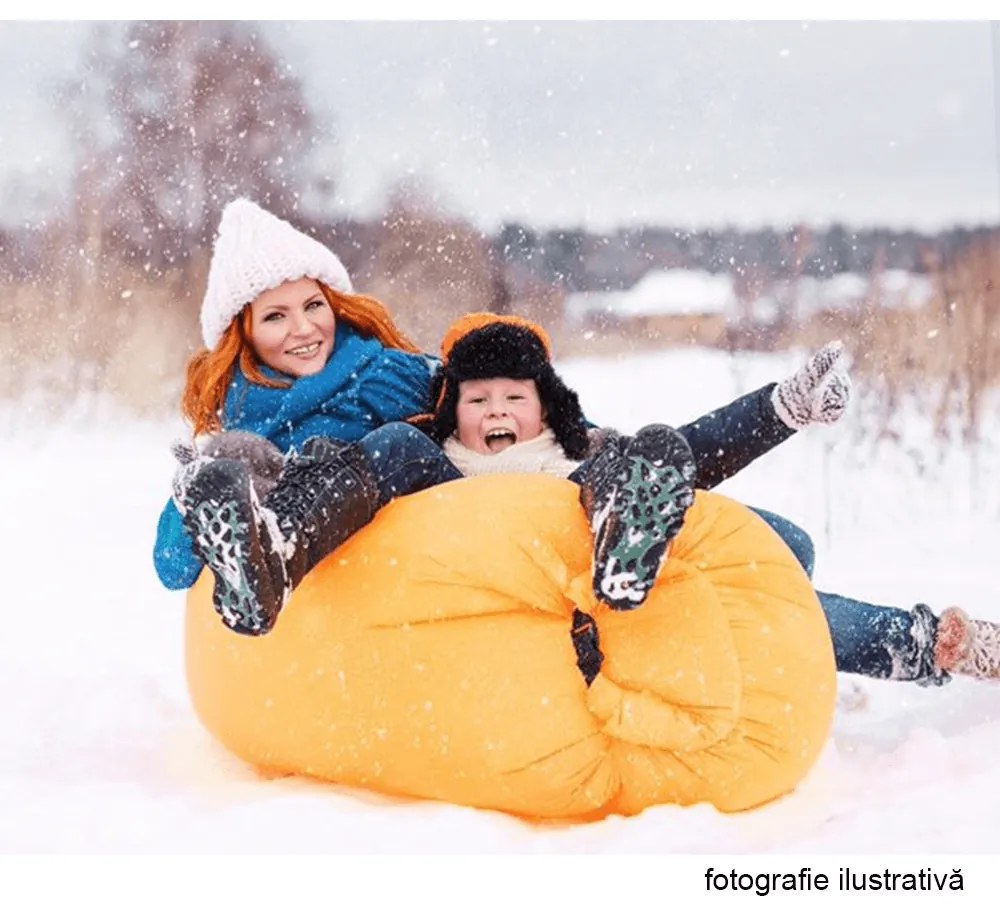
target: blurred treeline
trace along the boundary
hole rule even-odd
[[[480,309],[517,311],[543,322],[552,331],[559,355],[654,345],[658,338],[621,329],[612,339],[581,332],[565,325],[563,303],[570,292],[628,289],[650,269],[680,267],[730,274],[749,315],[752,301],[776,284],[803,276],[826,277],[848,271],[871,277],[889,268],[929,276],[934,294],[919,307],[883,307],[875,289],[859,308],[796,320],[794,304],[764,327],[749,317],[733,319],[720,343],[732,349],[801,347],[842,336],[854,358],[854,374],[888,415],[904,398],[917,396],[942,430],[958,415],[968,438],[977,436],[987,392],[1000,381],[1000,231],[957,229],[930,235],[901,231],[794,226],[746,231],[731,228],[694,232],[653,225],[604,235],[572,229],[540,231],[515,223],[486,234],[462,217],[437,210],[417,183],[396,186],[381,216],[366,221],[320,218],[335,196],[336,176],[309,166],[319,136],[335,134],[336,125],[309,108],[300,84],[251,24],[236,22],[134,22],[124,28],[93,31],[83,80],[63,87],[60,99],[79,150],[72,191],[60,213],[42,223],[0,232],[0,397],[42,396],[53,406],[81,391],[109,392],[135,411],[156,413],[176,406],[186,359],[200,345],[197,319],[214,231],[223,205],[239,195],[247,195],[330,246],[342,258],[358,289],[386,301],[402,325],[428,350],[434,350],[446,325],[461,312]]]

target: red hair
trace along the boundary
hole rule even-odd
[[[202,349],[189,358],[181,401],[181,414],[189,421],[195,435],[222,430],[220,415],[237,365],[250,382],[272,388],[287,388],[292,381],[276,380],[264,375],[251,344],[252,317],[251,308],[248,303],[238,316],[232,320],[213,349]],[[373,337],[387,347],[418,354],[421,350],[396,326],[386,307],[376,299],[365,295],[347,294],[332,289],[321,282],[317,282],[328,304],[338,320],[343,320],[367,337]]]

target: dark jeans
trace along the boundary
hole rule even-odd
[[[419,429],[406,423],[396,422],[386,424],[363,437],[358,444],[367,457],[379,490],[379,507],[397,496],[410,494],[463,476],[435,442]]]
[[[410,494],[463,476],[437,444],[416,427],[405,423],[397,422],[387,424],[363,437],[358,444],[367,457],[379,489],[380,506],[398,496]],[[589,462],[584,462],[567,478],[578,485],[583,481]]]
[[[885,679],[916,681],[924,685],[940,685],[949,680],[948,675],[934,667],[933,650],[937,619],[923,603],[909,611],[894,607],[874,604],[835,594],[816,591],[829,625],[838,671]],[[783,540],[811,578],[814,566],[814,548],[808,533],[783,517],[761,509],[753,508]]]

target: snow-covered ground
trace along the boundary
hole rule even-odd
[[[866,707],[839,710],[832,738],[817,765],[796,793],[753,812],[726,816],[707,806],[654,808],[633,819],[614,817],[596,824],[535,826],[495,813],[439,804],[405,801],[300,779],[265,780],[222,749],[198,724],[187,701],[182,662],[182,596],[160,589],[149,560],[156,516],[166,496],[172,467],[166,444],[182,429],[179,421],[144,422],[84,411],[53,426],[29,411],[0,410],[0,525],[5,615],[0,644],[0,852],[193,853],[203,852],[546,853],[986,853],[1000,851],[1000,685],[958,680],[939,690],[841,677],[843,693]],[[983,448],[975,465],[957,446],[942,453],[916,419],[905,420],[904,445],[877,446],[852,434],[859,417],[853,413],[840,427],[809,430],[723,486],[722,493],[785,514],[812,531],[818,548],[817,586],[890,604],[962,604],[977,616],[1000,620],[996,551],[1000,457],[994,448]],[[651,419],[679,423],[789,370],[801,357],[747,356],[735,360],[709,352],[683,352],[614,360],[580,360],[561,364],[593,420],[630,430]]]

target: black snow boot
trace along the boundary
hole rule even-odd
[[[643,428],[632,438],[624,436],[609,438],[591,461],[581,485],[581,499],[594,535],[594,559],[593,590],[596,598],[619,610],[633,610],[643,603],[665,559],[668,546],[680,530],[687,510],[694,501],[693,484],[696,472],[694,457],[684,436],[670,426],[655,424]]]
[[[377,482],[366,454],[358,445],[349,444],[334,452],[332,446],[338,444],[327,441],[329,445],[313,450],[316,455],[299,457],[286,464],[277,486],[263,501],[262,506],[273,513],[286,542],[286,559],[289,590],[293,590],[313,567],[355,533],[370,522],[382,504]]]
[[[214,604],[227,626],[242,634],[259,635],[270,631],[293,590],[317,563],[372,519],[378,506],[378,489],[363,451],[350,445],[331,458],[296,457],[286,462],[276,487],[259,502],[244,465],[231,459],[215,459],[200,469],[185,491],[184,521],[198,553],[215,576]]]
[[[196,553],[214,575],[213,603],[225,624],[236,631],[247,634],[261,634],[271,628],[279,610],[286,598],[285,543],[273,515],[268,516],[261,508],[246,465],[241,461],[223,458],[202,461],[175,497]]]

